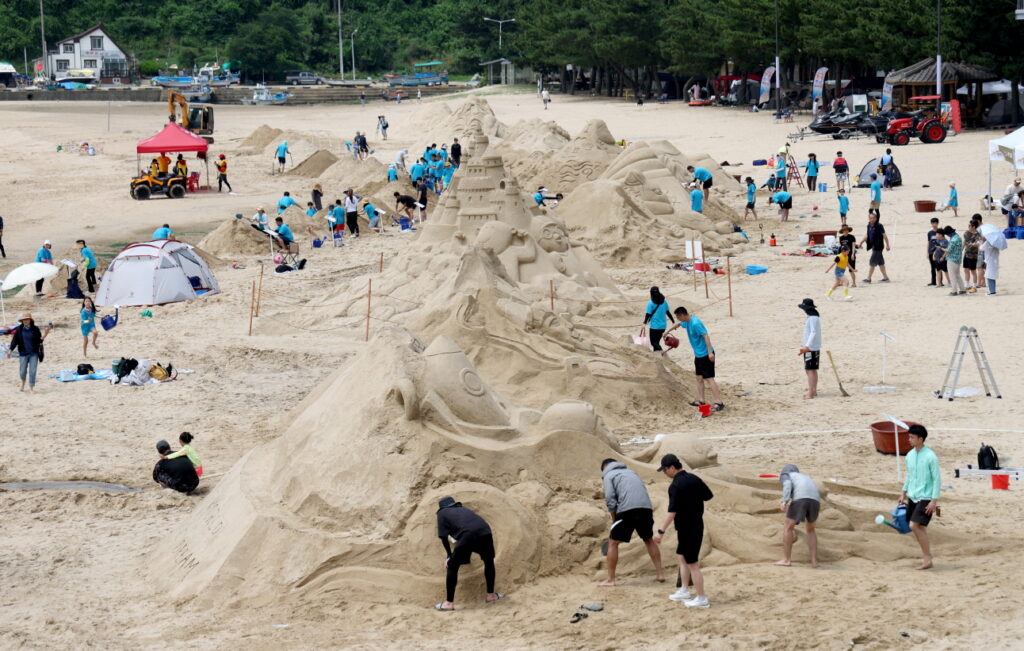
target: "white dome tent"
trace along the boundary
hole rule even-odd
[[[95,300],[97,306],[146,306],[167,304],[196,298],[203,295],[219,293],[219,286],[208,266],[189,244],[173,240],[157,240],[127,245],[113,260],[103,275]]]

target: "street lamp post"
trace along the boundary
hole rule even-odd
[[[49,69],[47,48],[45,36],[43,0],[39,0],[40,12],[40,20],[41,42],[42,52],[41,59],[43,67],[43,75],[48,78]]]
[[[941,113],[941,107],[943,91],[942,86],[942,68],[941,45],[941,0],[936,0],[937,24],[936,67],[936,94],[938,98],[936,107],[937,113]]]
[[[351,54],[351,61],[352,79],[355,80],[356,78],[355,57],[354,52],[354,40],[355,36],[358,31],[358,28],[351,32],[350,36]]]
[[[776,97],[776,115],[781,115],[781,73],[779,51],[779,23],[778,0],[775,0],[774,4],[775,16],[775,53]]]
[[[499,51],[503,50],[502,49],[502,39],[503,25],[506,23],[514,22],[517,20],[515,18],[509,19],[493,19],[488,17],[484,17],[483,20],[485,21],[494,22],[499,25]]]
[[[342,17],[341,4],[341,0],[335,0],[337,3],[338,37],[339,55],[339,78],[343,80],[344,78],[344,68],[343,45]]]

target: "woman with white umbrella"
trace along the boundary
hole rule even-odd
[[[984,239],[978,251],[984,256],[985,266],[984,274],[988,289],[987,296],[996,296],[996,285],[999,275],[999,263],[1000,251],[1007,247],[1006,239],[1001,231],[995,226],[991,224],[984,224],[978,229]]]
[[[48,325],[45,331],[41,331],[35,324],[30,312],[23,312],[19,318],[20,324],[14,329],[10,346],[12,354],[16,349],[19,353],[19,374],[21,381],[20,391],[24,391],[27,380],[30,393],[34,391],[38,365],[44,358],[43,342],[52,330],[52,325]]]

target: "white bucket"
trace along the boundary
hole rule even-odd
[[[804,233],[800,235],[800,244],[804,246],[808,245],[809,243],[809,235],[806,233]]]
[[[830,248],[836,245],[837,240],[836,236],[830,235],[826,235],[824,238],[824,243],[825,247]]]

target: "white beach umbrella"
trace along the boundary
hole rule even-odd
[[[1000,250],[1005,250],[1008,246],[1007,241],[1002,231],[995,225],[986,223],[979,226],[979,232],[986,240],[993,247]]]
[[[30,284],[42,279],[50,278],[58,273],[59,267],[50,264],[33,262],[19,266],[10,272],[6,277],[0,287],[3,290],[9,290],[21,286]]]

